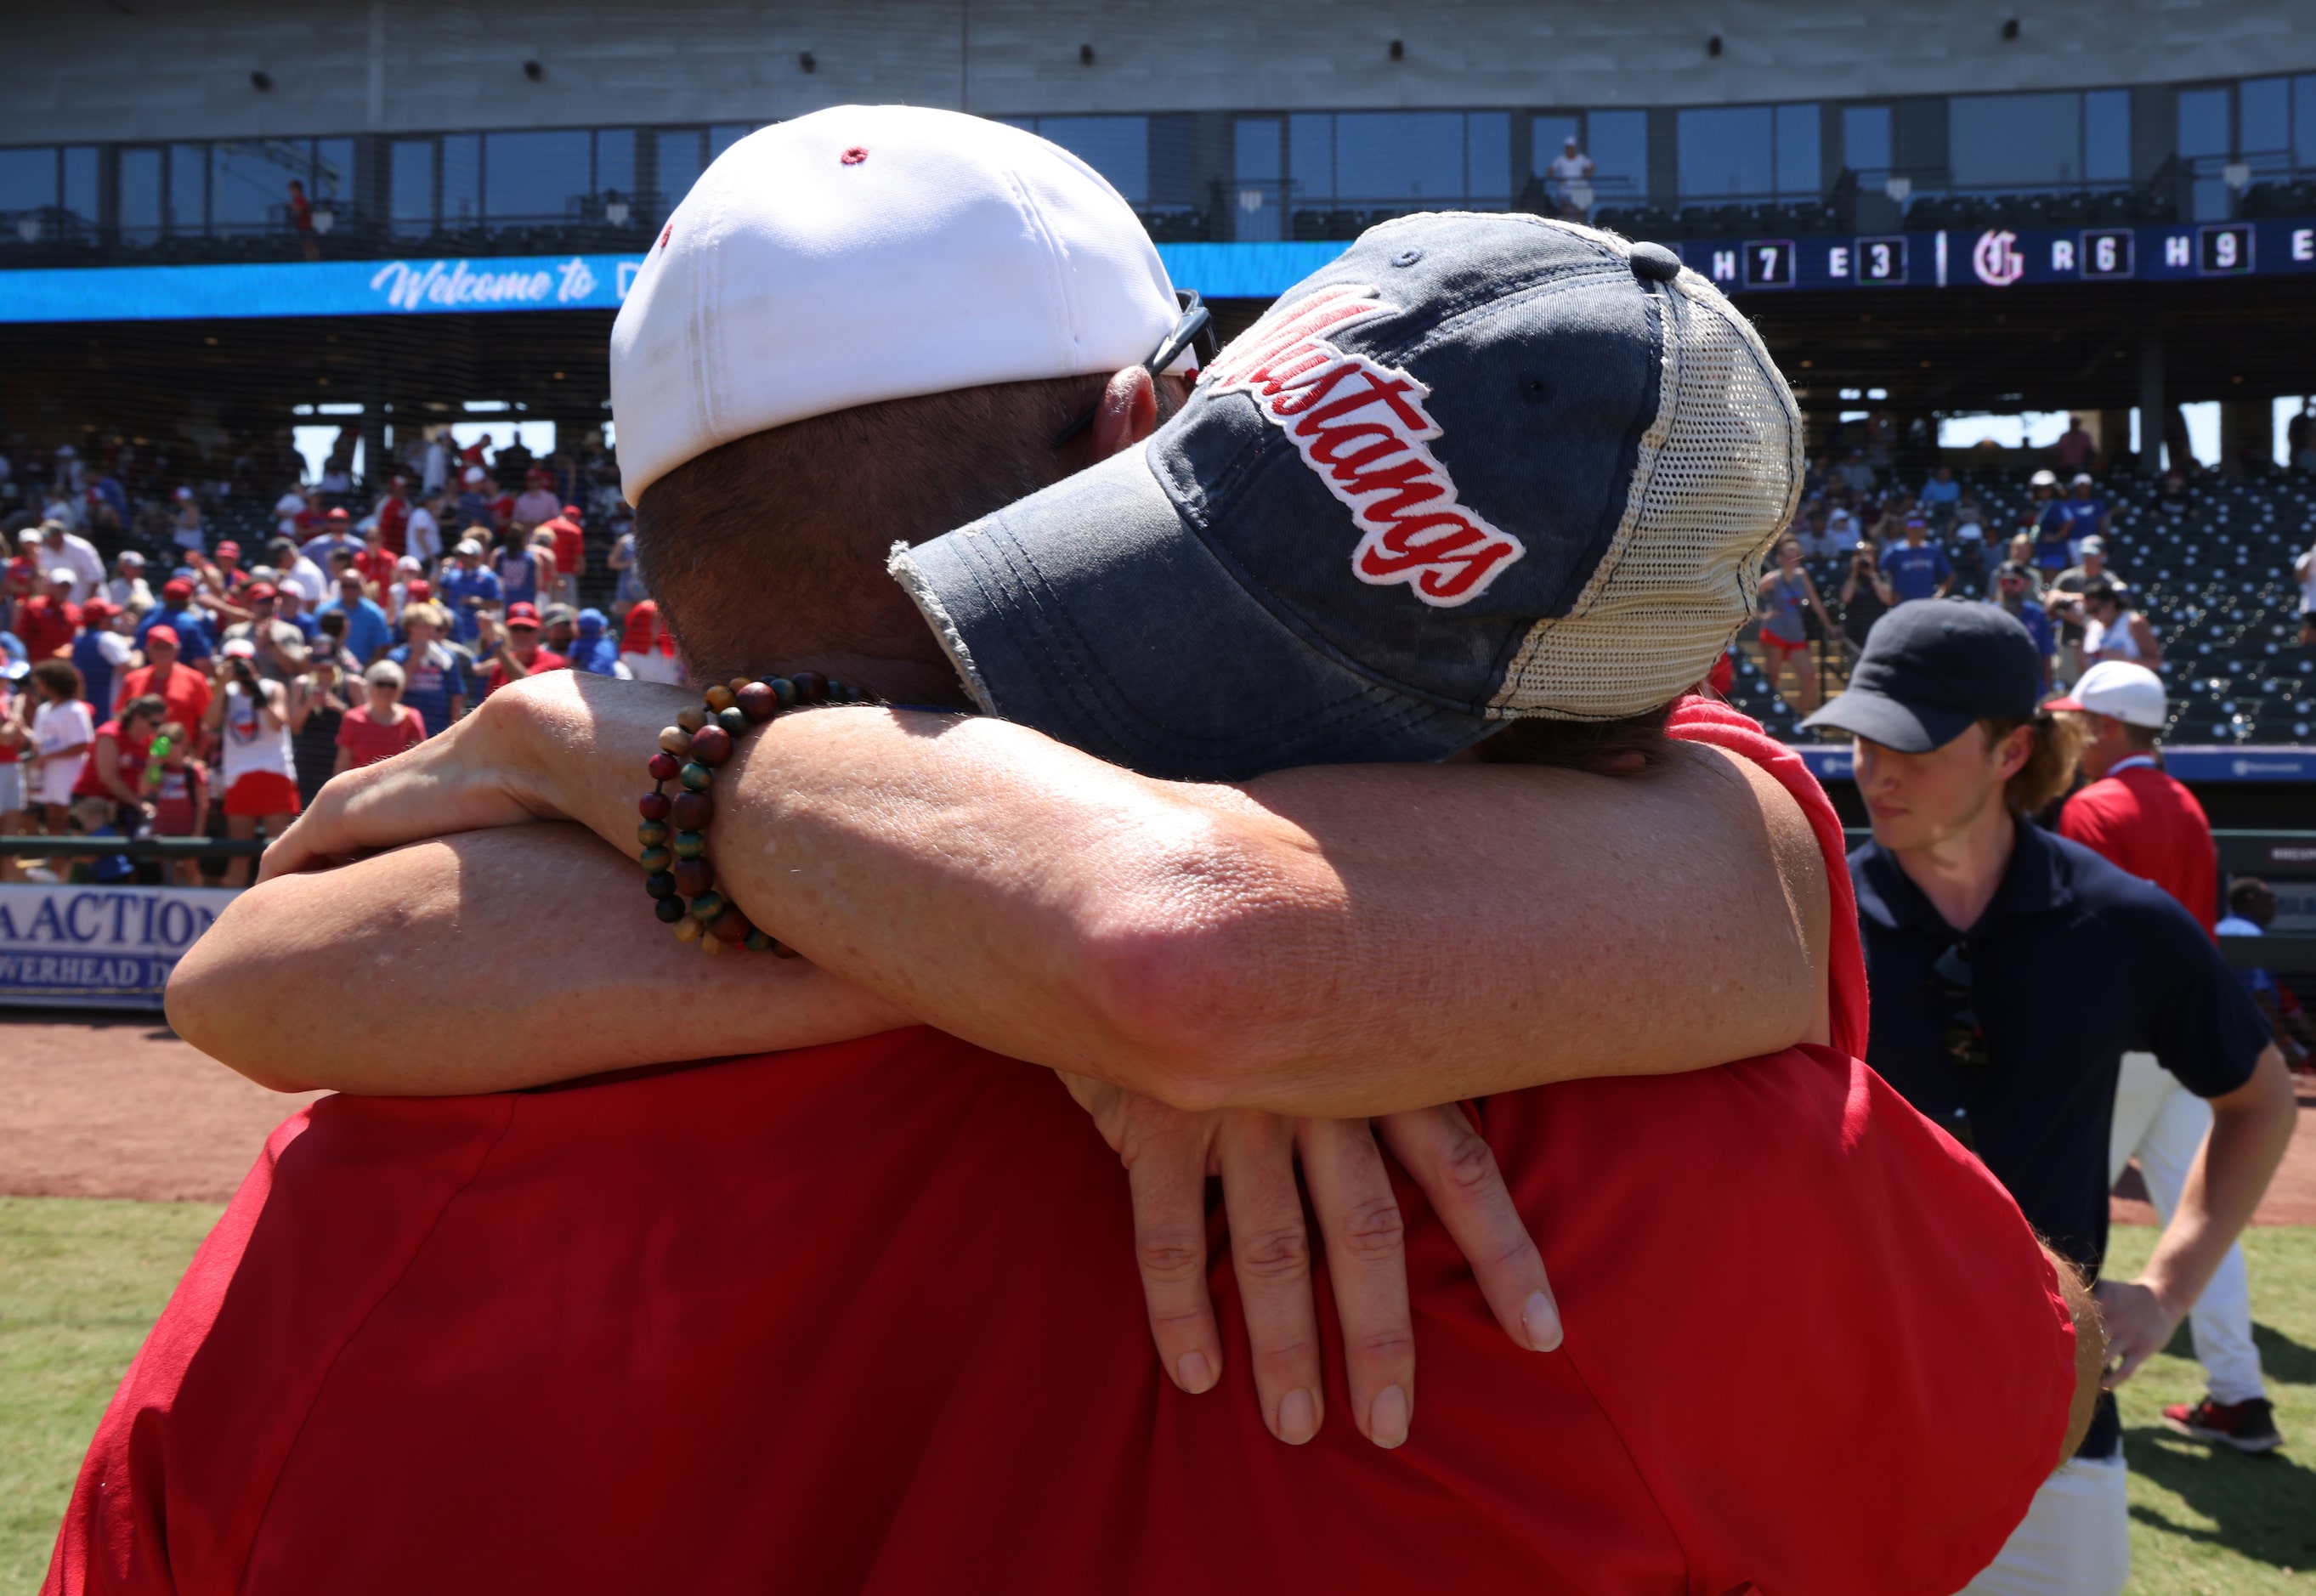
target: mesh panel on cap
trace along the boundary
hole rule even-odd
[[[1665,328],[1661,402],[1658,417],[1641,441],[1624,520],[1588,586],[1565,617],[1537,621],[1522,644],[1492,704],[1498,714],[1582,720],[1611,720],[1656,708],[1696,683],[1752,611],[1763,557],[1790,521],[1801,486],[1803,433],[1797,403],[1749,323],[1703,278],[1685,270],[1667,294],[1652,298]]]

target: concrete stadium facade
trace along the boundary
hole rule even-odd
[[[2050,0],[2027,9],[2010,0],[1932,5],[1764,0],[1668,0],[1646,6],[1447,0],[1419,5],[1370,0],[1053,5],[1011,0],[858,0],[850,4],[440,4],[428,0],[317,0],[290,6],[140,0],[133,6],[16,7],[8,22],[12,124],[0,143],[261,138],[603,123],[766,122],[848,102],[908,102],[1006,116],[1149,111],[1504,106],[1670,107],[2117,86],[2144,91],[2133,124],[2157,129],[2169,85],[2316,69],[2316,8],[2301,0]]]

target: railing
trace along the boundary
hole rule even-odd
[[[87,858],[123,855],[132,858],[179,859],[187,858],[254,858],[261,856],[268,844],[265,840],[214,839],[203,837],[113,837],[0,834],[0,856]]]

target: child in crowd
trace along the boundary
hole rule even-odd
[[[182,723],[173,721],[164,726],[153,743],[145,775],[147,795],[153,807],[151,834],[156,836],[192,838],[206,835],[211,792],[210,776],[205,763],[194,757],[187,729]],[[182,886],[200,886],[199,860],[185,856],[167,861],[165,877]]]
[[[120,839],[123,834],[116,824],[116,807],[103,798],[91,796],[76,798],[70,807],[71,831],[75,834],[95,838]],[[98,885],[122,885],[134,881],[135,865],[126,853],[113,852],[73,860],[73,879],[85,879]]]

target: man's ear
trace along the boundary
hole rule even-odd
[[[1091,460],[1102,460],[1149,437],[1157,425],[1157,404],[1153,379],[1147,370],[1138,366],[1113,372],[1101,396],[1090,431]]]

